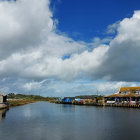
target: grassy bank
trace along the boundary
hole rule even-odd
[[[25,99],[27,100],[21,99],[16,99],[18,100],[14,99],[16,100],[8,100],[9,104],[10,107],[19,106],[25,105],[26,104],[33,103],[38,101],[40,100],[29,100]]]
[[[55,100],[55,98],[51,97],[43,97],[39,95],[31,95],[19,94],[9,93],[7,96],[10,107],[17,106],[19,106],[27,104],[36,102],[41,101],[46,101]]]

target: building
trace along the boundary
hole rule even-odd
[[[56,103],[68,104],[72,104],[72,99],[69,97],[60,97],[62,98],[58,98],[56,101]]]
[[[121,87],[118,91],[117,93],[110,95],[104,98],[106,98],[106,103],[118,103],[133,104],[140,104],[140,87]]]
[[[2,103],[6,103],[7,101],[7,96],[2,93],[0,93],[0,105]]]
[[[2,93],[0,93],[0,109],[8,108],[9,106],[9,104],[7,102],[7,95],[5,95]]]

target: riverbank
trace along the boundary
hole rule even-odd
[[[7,102],[8,102],[10,107],[19,106],[25,105],[31,103],[33,103],[41,101],[52,101],[56,99],[55,97],[45,97],[38,95],[34,95],[20,94],[9,93],[7,96]]]
[[[16,99],[12,100],[8,100],[9,106],[10,107],[20,106],[32,103],[38,102],[40,100],[29,100],[19,99]]]
[[[114,104],[100,103],[88,103],[76,102],[72,102],[70,103],[57,101],[54,103],[59,104],[65,104],[78,105],[89,106],[93,106],[106,107],[118,107],[131,108],[140,108],[140,105],[132,104],[128,104],[118,103]]]
[[[0,110],[3,109],[8,108],[9,107],[9,103],[0,103]]]

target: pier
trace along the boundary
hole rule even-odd
[[[130,108],[140,108],[140,105],[132,104],[109,104],[103,103],[105,104],[99,103],[84,103],[86,104],[80,103],[68,103],[58,102],[54,102],[57,104],[66,104],[77,105],[88,106],[92,106],[105,107],[117,107]]]
[[[62,97],[56,100],[55,103],[62,104],[66,104],[79,105],[96,106],[113,107],[117,107],[134,108],[140,108],[140,87],[122,87],[120,88],[119,88],[118,92],[110,95],[108,96],[96,96],[92,98],[83,99],[81,98],[74,98],[66,97]]]

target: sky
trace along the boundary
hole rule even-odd
[[[140,86],[140,62],[139,64],[140,56],[140,2],[136,0],[79,0],[12,0],[0,0],[0,86],[1,92],[8,93],[14,93],[35,94],[43,96],[52,96],[50,97],[59,96],[71,96],[92,94],[96,94],[107,95],[117,92],[119,87],[128,86]]]

